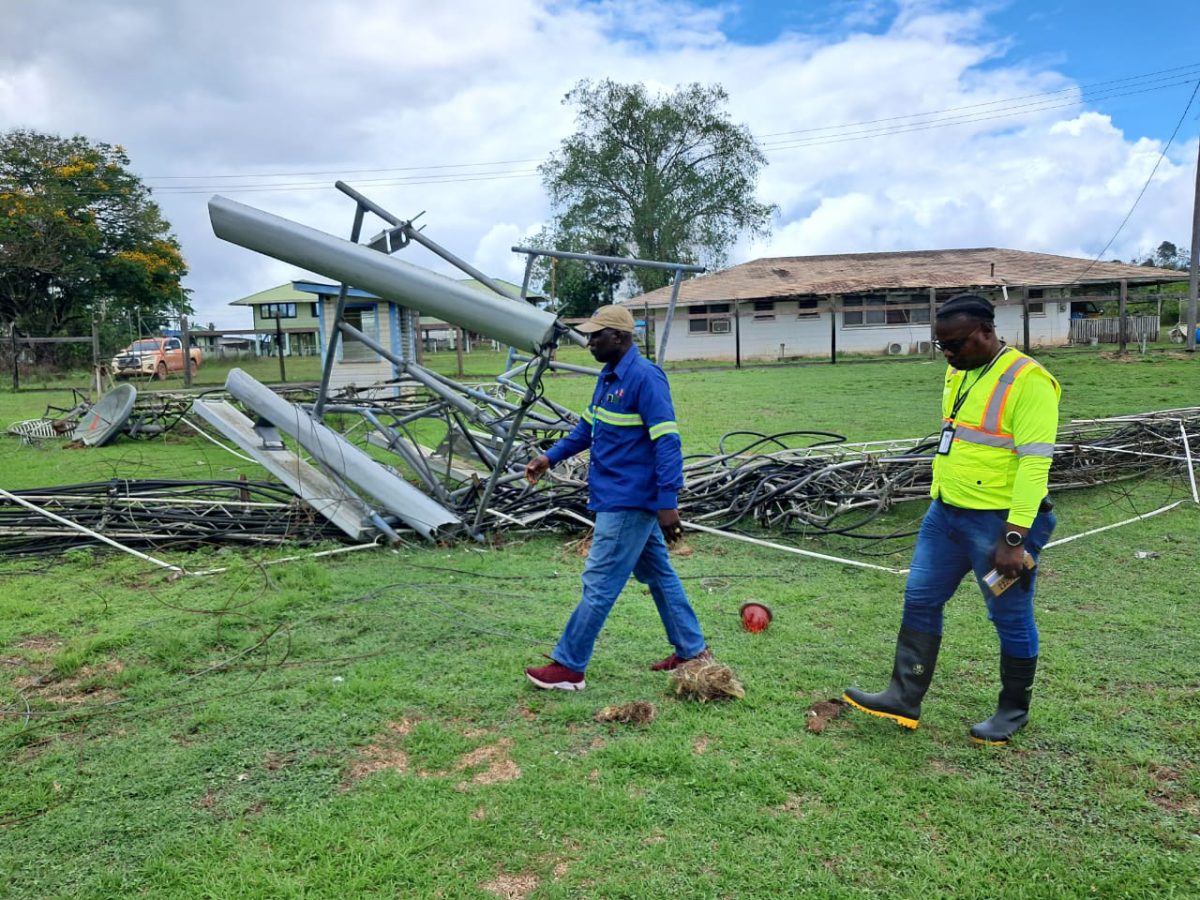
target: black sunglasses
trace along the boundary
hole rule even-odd
[[[982,323],[977,325],[974,329],[962,338],[948,340],[944,341],[934,340],[932,342],[933,346],[940,352],[957,353],[962,349],[969,340],[981,327]]]

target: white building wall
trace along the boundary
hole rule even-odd
[[[831,346],[830,314],[823,301],[815,316],[807,309],[801,317],[796,301],[777,301],[773,319],[756,318],[751,303],[742,303],[736,332],[731,305],[729,333],[692,333],[689,328],[691,317],[686,306],[678,307],[672,321],[666,356],[667,362],[694,359],[735,359],[739,339],[741,359],[746,360],[829,355]],[[837,313],[837,352],[892,354],[927,353],[932,331],[928,323],[893,325],[844,326],[842,314]],[[1067,344],[1069,333],[1069,300],[1049,297],[1042,300],[1044,313],[1030,315],[1030,343],[1034,346],[1058,346]],[[1017,305],[997,307],[996,324],[998,334],[1012,346],[1023,345],[1023,308]],[[660,343],[666,309],[651,310],[655,325],[655,340]]]

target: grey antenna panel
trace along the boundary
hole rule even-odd
[[[121,430],[131,414],[136,398],[136,390],[131,384],[121,384],[103,396],[82,418],[72,433],[72,439],[94,447],[102,446]]]

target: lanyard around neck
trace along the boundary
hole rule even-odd
[[[963,379],[959,385],[949,418],[951,422],[955,421],[960,410],[974,386],[978,384],[1004,352],[1009,348],[1001,341],[1001,346],[988,364],[983,368],[978,376],[964,392],[963,387],[966,382],[966,373],[964,372]]]

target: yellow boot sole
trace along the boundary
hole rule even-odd
[[[916,730],[919,724],[919,720],[891,713],[874,710],[866,707],[856,702],[847,694],[843,694],[842,698],[843,702],[860,711],[870,715],[890,720],[902,727],[912,730]]]

